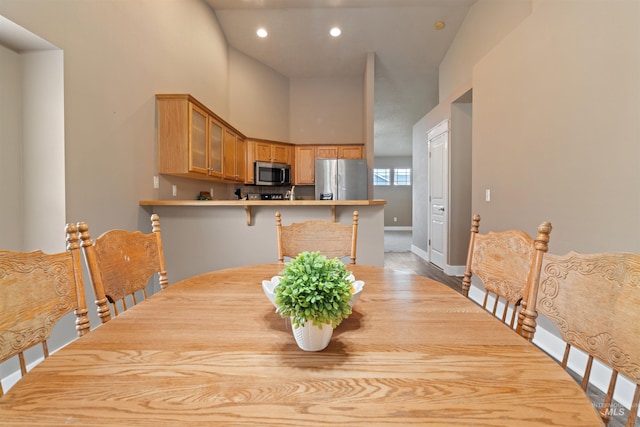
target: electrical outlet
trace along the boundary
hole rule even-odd
[[[393,222],[397,222],[397,217],[393,217]]]
[[[486,189],[485,192],[485,200],[486,202],[490,202],[491,200],[491,191],[490,189]]]
[[[177,185],[173,185],[172,188],[172,194],[174,197],[177,196]]]
[[[159,189],[159,178],[158,176],[154,176],[153,179],[153,188],[155,189]]]

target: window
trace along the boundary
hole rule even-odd
[[[394,185],[401,186],[411,186],[411,168],[399,168],[394,170]]]
[[[373,175],[373,186],[387,186],[391,185],[390,178],[390,168],[374,168]]]

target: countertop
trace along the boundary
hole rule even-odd
[[[385,205],[388,201],[380,199],[372,200],[297,200],[293,201],[287,200],[140,200],[139,206],[244,206],[248,207],[255,206],[362,206]]]
[[[373,200],[296,200],[292,201],[288,200],[140,200],[139,206],[164,206],[187,207],[232,207],[234,206],[243,207],[246,213],[247,225],[252,226],[252,207],[269,206],[278,206],[287,207],[306,206],[331,207],[331,220],[336,221],[336,206],[382,206],[386,204],[386,200],[378,199]]]

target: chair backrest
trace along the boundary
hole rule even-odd
[[[340,223],[323,220],[311,220],[299,223],[294,223],[288,226],[283,226],[280,212],[276,212],[276,226],[279,262],[284,262],[284,257],[294,258],[300,253],[306,251],[318,251],[323,255],[329,258],[338,258],[349,257],[351,265],[356,263],[356,252],[357,234],[359,215],[358,211],[354,211],[352,225],[344,225]]]
[[[597,359],[612,369],[610,384],[602,405],[598,405],[603,420],[607,423],[612,413],[612,402],[618,374],[622,374],[636,384],[635,392],[626,426],[636,426],[640,391],[640,254],[615,252],[596,254],[580,254],[571,252],[564,255],[545,254],[538,288],[532,288],[528,309],[544,315],[557,326],[566,345],[562,365],[566,369],[571,348],[575,347],[588,355],[581,386],[586,392],[589,382],[593,358]]]
[[[538,234],[535,241],[526,233],[520,230],[512,230],[479,234],[480,215],[473,215],[466,269],[463,279],[462,291],[463,295],[468,296],[472,275],[477,276],[482,282],[485,292],[482,306],[519,333],[521,332],[523,318],[520,313],[528,291],[528,280],[534,280],[539,272],[543,253],[547,251],[551,224],[544,221],[538,228]],[[499,302],[503,303],[501,312],[497,311]],[[491,307],[490,295],[494,301]]]
[[[127,300],[135,305],[138,301],[138,297],[147,298],[146,288],[149,281],[154,274],[158,274],[161,289],[165,289],[168,283],[158,215],[151,215],[152,226],[152,233],[144,234],[139,231],[109,230],[101,235],[92,242],[86,223],[82,222],[78,224],[82,246],[89,271],[95,295],[98,314],[103,324],[111,319],[110,303],[116,317],[119,313],[118,302],[122,311],[127,310]]]
[[[53,328],[63,316],[73,311],[77,317],[75,326],[78,336],[83,336],[91,329],[86,305],[77,229],[75,225],[69,223],[66,228],[67,252],[52,254],[46,254],[41,251],[27,252],[0,251],[0,363],[18,355],[22,375],[27,374],[27,366],[24,356],[24,351],[41,343],[44,358],[48,357],[49,353],[46,340],[50,337]],[[0,397],[4,393],[0,383]]]

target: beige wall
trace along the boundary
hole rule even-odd
[[[449,202],[451,207],[449,219],[448,236],[449,247],[447,257],[447,264],[453,266],[462,266],[466,264],[467,248],[469,239],[470,219],[472,215],[471,199],[472,183],[472,125],[473,121],[472,104],[466,99],[459,99],[451,104],[450,136],[449,187]]]
[[[110,1],[89,2],[73,0],[23,2],[12,0],[1,0],[0,14],[54,44],[64,51],[64,100],[66,159],[66,204],[68,221],[87,220],[95,234],[110,228],[148,228],[148,219],[138,206],[138,200],[156,197],[157,191],[152,188],[152,177],[156,173],[155,110],[154,94],[159,93],[190,93],[224,117],[228,117],[228,66],[226,41],[210,8],[199,0],[158,2],[147,0],[132,2]]]
[[[640,253],[640,169],[637,165],[640,161],[640,45],[640,3],[636,0],[607,1],[553,0],[533,0],[529,5],[509,0],[479,0],[472,8],[440,68],[441,87],[440,104],[414,126],[414,169],[416,177],[426,177],[425,132],[439,121],[466,115],[466,106],[460,111],[454,100],[472,87],[472,143],[471,212],[482,215],[481,231],[518,228],[534,234],[541,221],[550,220],[553,226],[549,250],[553,253],[621,251]],[[563,345],[556,330],[540,315],[536,344],[555,357],[562,357]],[[426,224],[419,222],[427,215],[426,206],[419,205],[419,196],[428,194],[426,185],[419,188],[414,187],[414,249],[426,239]],[[620,393],[615,398],[628,406],[635,386],[619,378]],[[606,389],[608,378],[604,370],[594,367],[592,378],[600,389]],[[503,11],[511,11],[509,20],[500,19],[502,31],[499,37],[487,33]],[[491,189],[492,201],[484,202],[485,189]]]
[[[531,0],[479,0],[470,9],[454,40],[439,67],[439,104],[413,126],[413,167],[414,171],[412,249],[424,257],[428,257],[428,180],[427,160],[428,152],[426,133],[443,120],[452,118],[452,104],[473,87],[472,80],[473,66],[527,17],[531,12],[532,7]],[[460,199],[466,191],[458,181],[452,188],[457,190],[451,201],[457,201],[458,206],[451,206],[450,213],[451,220],[449,234],[452,244],[448,246],[447,262],[452,270],[459,270],[466,257],[465,250],[458,247],[469,239],[463,236],[470,220],[463,217],[470,211],[470,200],[460,207]],[[452,141],[456,140],[456,133],[467,133],[466,124],[459,125],[457,121],[450,123],[450,134]],[[463,160],[457,158],[451,160],[454,167]],[[468,140],[462,140],[467,147],[472,143]],[[458,108],[456,113],[464,116],[463,112]],[[452,152],[459,151],[457,146]]]
[[[233,48],[229,48],[229,67],[230,123],[247,136],[278,141],[289,142],[289,79]]]
[[[440,103],[444,103],[453,96],[456,91],[469,89],[467,85],[471,80],[473,66],[523,20],[531,13],[531,0],[478,0],[470,9],[452,44],[448,50],[439,67],[439,95]]]
[[[22,118],[21,143],[22,201],[22,250],[29,251],[40,249],[47,252],[62,252],[65,248],[65,243],[61,236],[60,230],[64,230],[66,208],[65,203],[65,147],[63,75],[63,55],[61,50],[44,50],[21,53],[21,96]]]
[[[384,227],[412,227],[412,186],[373,186],[373,199],[382,199],[387,201],[384,211]],[[412,168],[412,157],[388,157],[375,157],[374,168],[387,168],[392,169],[392,174],[394,168]],[[398,220],[394,222],[394,217]]]
[[[533,1],[528,7],[521,2],[480,0],[471,9],[441,67],[441,103],[414,126],[414,171],[417,182],[414,186],[414,246],[426,251],[427,229],[427,205],[420,203],[420,194],[427,194],[425,132],[444,118],[452,119],[452,102],[467,90],[473,88],[472,117],[472,211],[482,214],[482,229],[522,228],[533,234],[541,221],[548,220],[553,223],[550,250],[557,253],[573,250],[588,252],[612,250],[640,251],[640,193],[636,188],[640,178],[637,166],[640,156],[639,64],[640,36],[637,22],[640,4],[636,1]],[[511,21],[500,18],[501,37],[485,36],[484,28],[495,27],[494,20],[508,11]],[[492,202],[483,201],[486,188],[492,189]]]
[[[363,113],[364,109],[363,98],[363,76],[354,78],[299,78],[290,80],[290,141],[297,144],[335,144],[364,143],[363,126]]]
[[[533,233],[540,222],[548,219],[553,225],[550,252],[561,253],[571,250],[582,252],[623,251],[640,252],[640,169],[638,165],[640,158],[640,47],[640,2],[634,0],[613,2],[599,1],[549,1],[537,1],[532,14],[477,64],[473,73],[473,211],[482,214],[484,229],[518,227]],[[485,188],[492,188],[492,202],[483,202]]]
[[[20,56],[15,52],[0,45],[0,91],[1,95],[0,108],[0,127],[1,131],[0,142],[0,192],[0,227],[1,245],[2,249],[22,250],[22,195],[21,144],[21,98],[20,94],[21,80]]]
[[[363,78],[363,128],[362,132],[363,138],[363,142],[365,145],[366,157],[369,170],[368,189],[368,194],[373,194],[373,187],[372,170],[374,162],[374,114],[375,92],[375,53],[368,52],[365,70]]]
[[[248,227],[244,209],[240,206],[190,207],[162,206],[150,206],[145,208],[149,216],[152,211],[160,215],[168,274],[170,283],[198,274],[213,270],[244,265],[277,262],[278,256],[275,223],[275,213],[280,210],[284,225],[307,220],[311,218],[331,220],[331,209],[327,206],[261,206],[252,208],[252,225]],[[354,209],[359,211],[359,219],[357,249],[357,263],[367,265],[384,266],[384,238],[383,227],[385,206],[381,205],[371,206],[336,206],[336,221],[346,224],[351,224]],[[231,249],[234,241],[243,246],[241,252]],[[197,253],[191,252],[192,247],[200,248]],[[219,250],[220,245],[226,245],[227,250]]]

